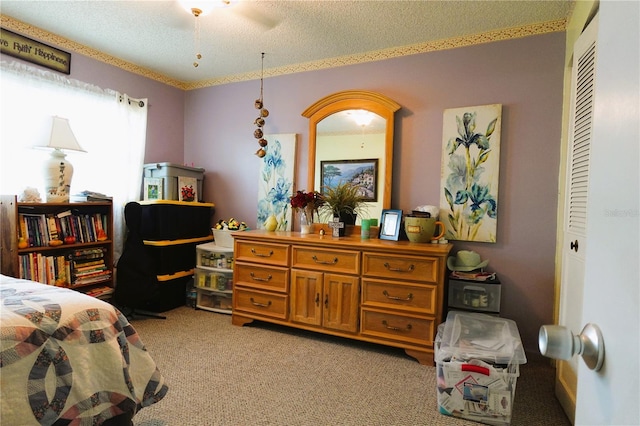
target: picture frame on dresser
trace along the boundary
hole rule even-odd
[[[398,241],[400,233],[400,228],[402,221],[402,210],[396,209],[385,209],[382,211],[379,230],[379,239],[387,240]]]

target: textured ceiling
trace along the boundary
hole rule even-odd
[[[118,61],[134,65],[158,80],[166,77],[168,83],[188,88],[256,77],[261,71],[261,52],[265,53],[264,64],[265,76],[365,61],[455,46],[455,42],[469,44],[564,29],[564,22],[571,12],[573,3],[569,0],[474,1],[264,1],[239,1],[229,7],[219,8],[197,19],[200,27],[200,50],[202,57],[197,68],[193,66],[195,55],[195,18],[176,1],[29,1],[1,0],[2,28],[33,36],[47,37],[64,50],[75,51],[122,66]]]

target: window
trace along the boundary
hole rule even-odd
[[[34,145],[43,144],[48,140],[51,129],[51,117],[55,115],[67,118],[79,143],[87,152],[68,152],[67,158],[74,168],[71,194],[86,190],[104,193],[114,198],[115,258],[119,258],[125,227],[122,216],[116,213],[129,201],[139,200],[146,133],[147,101],[142,108],[137,101],[129,103],[127,97],[112,90],[106,90],[48,71],[43,71],[16,61],[12,62],[2,61],[2,71],[0,75],[0,86],[2,91],[0,117],[1,122],[0,139],[0,193],[20,195],[27,187],[37,188],[44,202],[44,163],[50,154],[48,150],[34,149]]]

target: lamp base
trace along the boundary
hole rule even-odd
[[[52,151],[50,158],[45,166],[45,172],[46,180],[45,184],[46,200],[49,203],[68,203],[70,198],[70,186],[73,173],[73,166],[66,159],[66,154],[58,149]]]

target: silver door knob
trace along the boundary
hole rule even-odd
[[[539,335],[539,348],[542,355],[556,359],[569,360],[575,355],[580,355],[588,367],[595,371],[599,371],[603,364],[604,360],[604,343],[602,334],[597,325],[589,323],[583,329],[579,335],[574,335],[568,328],[557,325],[544,325],[540,328]]]

